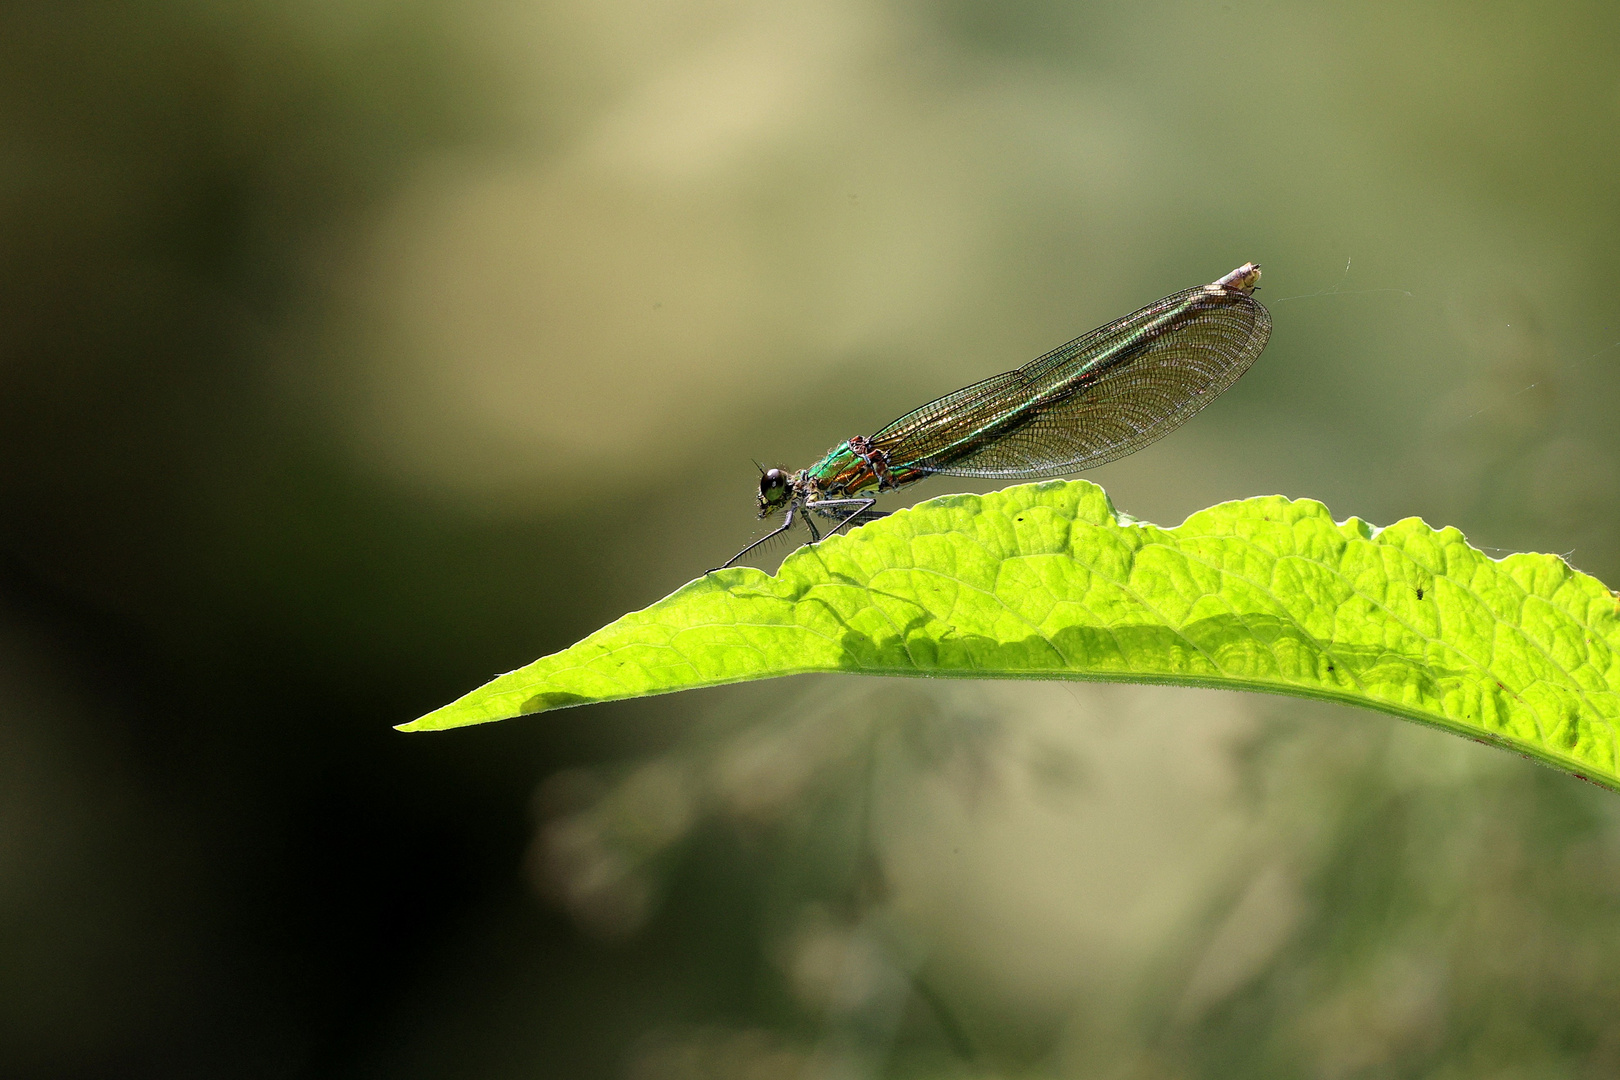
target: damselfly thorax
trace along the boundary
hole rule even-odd
[[[758,499],[760,519],[783,512],[782,525],[736,554],[724,567],[803,520],[815,544],[824,536],[814,519],[835,521],[826,534],[884,516],[873,508],[879,492],[900,488],[933,474],[1018,479],[1073,473],[1124,457],[1174,430],[1233,383],[1264,350],[1271,328],[1270,314],[1253,296],[1261,276],[1258,264],[1247,263],[1212,283],[1173,294],[1070,342],[1023,366],[960,389],[902,416],[869,437],[855,436],[837,446],[812,467],[792,473],[773,468],[761,470]]]

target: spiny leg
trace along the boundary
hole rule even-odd
[[[826,500],[805,503],[806,508],[830,517],[838,516],[823,508],[855,506],[855,510],[842,517],[829,532],[829,536],[835,534],[856,519],[868,514],[876,503],[876,498],[854,498],[850,499]],[[876,512],[866,519],[870,520],[887,515],[882,512]]]
[[[874,512],[870,509],[875,505],[876,498],[853,498],[849,499],[823,500],[803,503],[803,508],[807,511],[813,510],[829,518],[838,517],[830,508],[855,507],[853,511],[842,516],[826,535],[831,536],[864,515],[870,520],[885,516],[887,512]],[[708,573],[729,567],[756,548],[790,529],[794,523],[799,506],[790,506],[780,527],[748,545],[720,566],[712,569]],[[801,519],[811,534],[811,544],[817,544],[824,538],[816,526],[811,513],[806,512]]]
[[[794,524],[796,507],[790,505],[786,512],[784,521],[781,526],[764,536],[746,546],[720,566],[705,572],[710,573],[729,567],[751,551],[789,529]],[[811,526],[812,534],[815,534],[814,526]],[[808,514],[806,520],[808,524]]]

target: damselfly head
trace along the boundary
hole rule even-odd
[[[782,470],[773,468],[762,472],[759,487],[758,499],[760,510],[759,516],[763,518],[783,506],[789,498],[791,488],[789,475]]]
[[[1259,263],[1246,263],[1214,282],[1209,288],[1237,291],[1245,295],[1251,294],[1258,285],[1261,275]]]

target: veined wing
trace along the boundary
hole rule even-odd
[[[1174,430],[1231,385],[1256,359],[1268,341],[1272,321],[1266,309],[1249,294],[1260,273],[1250,264],[1214,283],[1173,294],[1068,343],[1014,371],[996,375],[938,399],[894,421],[871,438],[892,464],[952,475],[1009,478],[1071,473],[1123,457]]]

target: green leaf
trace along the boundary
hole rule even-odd
[[[746,566],[712,573],[564,650],[505,675],[402,729],[446,729],[575,705],[807,672],[988,678],[1056,678],[1161,683],[1253,690],[1333,700],[1372,708],[1493,743],[1620,791],[1620,606],[1611,590],[1552,555],[1514,554],[1498,561],[1469,546],[1455,528],[1435,530],[1414,517],[1379,531],[1354,518],[1338,524],[1320,502],[1263,497],[1217,505],[1168,530],[1118,515],[1101,489],[1091,483],[1055,481],[932,500],[788,556],[776,577]]]

